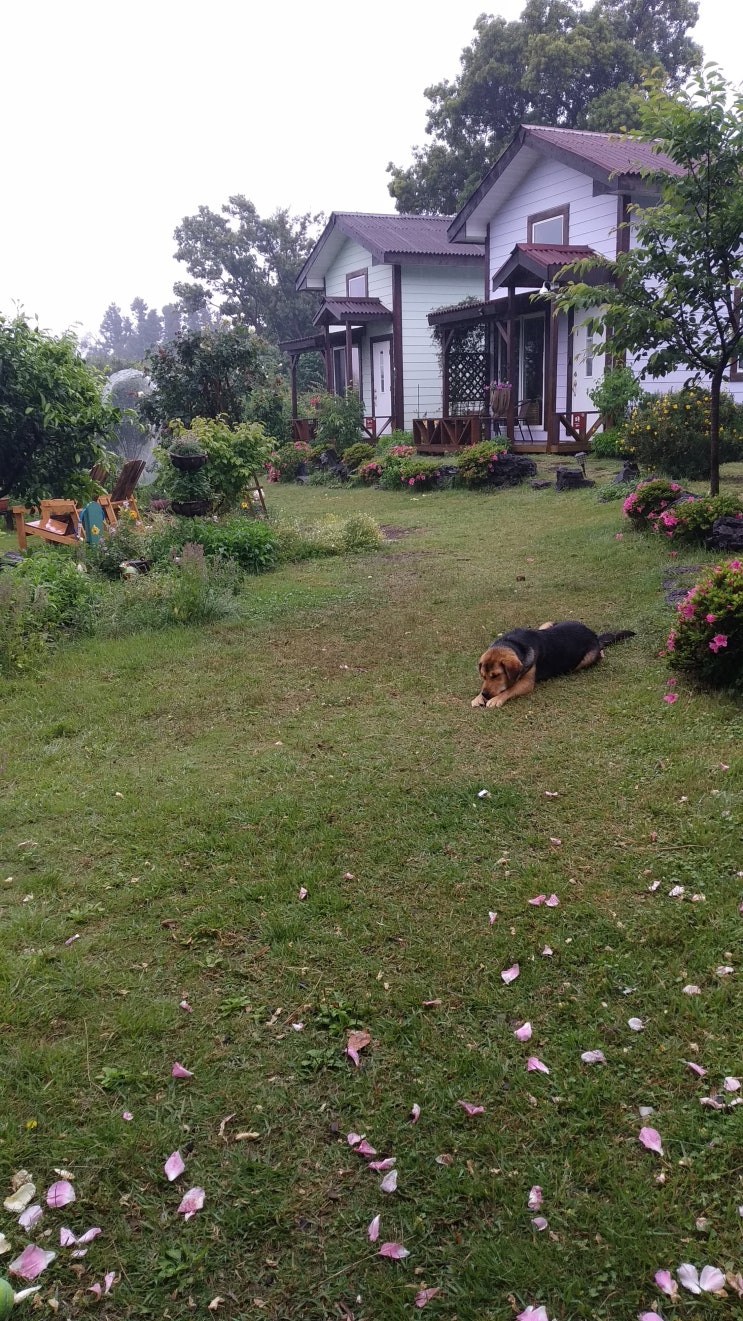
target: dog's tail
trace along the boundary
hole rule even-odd
[[[598,635],[598,640],[601,647],[609,646],[621,641],[635,636],[634,630],[620,630],[612,632],[606,632]]]

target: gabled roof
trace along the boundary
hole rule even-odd
[[[660,173],[683,174],[683,169],[666,154],[655,150],[651,144],[623,138],[618,135],[555,127],[522,125],[512,141],[499,157],[449,226],[448,234],[450,241],[467,243],[484,235],[486,225],[499,206],[542,156],[555,159],[589,176],[604,190],[621,193],[652,189],[643,180],[643,171],[650,169]]]
[[[325,273],[347,239],[355,240],[370,253],[373,263],[413,263],[450,264],[464,267],[482,264],[485,250],[480,242],[451,244],[447,232],[453,217],[438,215],[378,214],[333,212],[298,276],[296,283],[298,289],[322,288]]]
[[[535,286],[550,282],[562,267],[590,257],[596,257],[600,255],[591,247],[583,245],[553,245],[526,243],[517,243],[508,259],[492,277],[492,288],[496,290],[509,283],[522,288]]]
[[[313,325],[338,325],[346,322],[363,323],[376,319],[392,319],[392,312],[384,306],[379,298],[334,297],[336,298],[324,298],[313,320]]]

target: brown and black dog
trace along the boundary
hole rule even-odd
[[[537,682],[593,665],[603,657],[603,647],[635,635],[631,630],[597,634],[578,620],[544,623],[537,629],[517,628],[498,637],[479,658],[478,666],[482,682],[480,691],[471,703],[472,707],[500,707],[513,698],[530,693]]]

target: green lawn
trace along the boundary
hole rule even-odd
[[[715,1111],[699,1102],[742,1071],[743,959],[740,709],[730,698],[696,692],[680,679],[676,705],[663,702],[668,672],[658,655],[671,615],[660,586],[669,568],[710,558],[622,530],[619,504],[600,505],[591,491],[431,495],[278,487],[270,502],[301,517],[360,509],[406,533],[372,556],[305,563],[250,581],[243,621],[201,632],[182,630],[74,645],[54,656],[41,679],[4,685],[0,868],[3,1069],[0,1084],[2,1184],[20,1167],[32,1172],[39,1201],[59,1168],[73,1172],[77,1203],[46,1214],[29,1236],[0,1210],[14,1257],[29,1240],[58,1252],[40,1279],[62,1317],[93,1307],[102,1318],[251,1317],[388,1321],[414,1316],[417,1289],[441,1288],[423,1315],[453,1321],[506,1321],[527,1304],[546,1304],[551,1321],[632,1320],[642,1307],[684,1321],[735,1316],[739,1302],[686,1293],[675,1307],[653,1285],[653,1272],[687,1262],[743,1271],[743,1107]],[[472,711],[478,653],[500,629],[564,617],[638,632],[595,669],[554,682],[499,711]],[[345,1139],[352,1130],[397,1162],[399,1189],[389,1195]],[[58,1246],[59,1227],[103,1229],[81,1260]],[[203,1186],[206,1204],[186,1223],[176,1210],[184,1191]],[[371,1033],[357,1070],[343,1054],[350,1028]],[[84,1289],[114,1268],[121,1276],[100,1305]],[[402,1241],[411,1255],[399,1263],[375,1255],[382,1241]],[[662,1158],[637,1141],[643,1123],[662,1134]],[[187,1171],[170,1185],[161,1167],[178,1148]],[[528,898],[555,892],[559,907],[529,906]],[[526,1208],[531,1186],[544,1189],[540,1213]],[[170,1078],[174,1060],[194,1071],[190,1081]],[[366,1226],[381,1213],[379,1243],[368,1243]],[[517,961],[521,976],[506,986],[499,974]],[[527,1045],[512,1034],[528,1019],[534,1032]],[[602,1049],[606,1064],[581,1063],[589,1049]],[[532,1054],[551,1072],[525,1071]],[[485,1107],[468,1118],[459,1099]],[[684,1060],[708,1069],[698,1080]]]

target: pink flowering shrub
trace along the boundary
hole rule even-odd
[[[677,619],[667,638],[666,651],[671,668],[689,673],[700,682],[713,687],[741,687],[743,683],[743,561],[733,559],[713,568],[708,575],[690,589],[686,596],[677,606]]]
[[[434,458],[417,455],[419,456],[402,459],[398,469],[398,480],[403,487],[410,490],[429,490],[435,488],[441,475],[441,461]]]
[[[456,457],[458,480],[468,487],[475,488],[488,486],[495,467],[506,450],[507,438],[496,438],[462,448]]]
[[[655,531],[676,542],[702,542],[711,531],[715,520],[724,516],[732,516],[743,520],[743,510],[740,497],[731,495],[720,495],[692,501],[681,501],[671,508],[663,511],[655,517],[651,516],[648,521]]]
[[[365,485],[373,485],[379,482],[382,472],[382,462],[375,460],[371,460],[363,463],[357,468],[355,476]]]
[[[623,514],[628,518],[642,531],[654,526],[653,520],[658,519],[684,494],[683,489],[678,483],[662,478],[639,483],[635,489],[622,503]],[[677,509],[672,512],[677,515]]]

